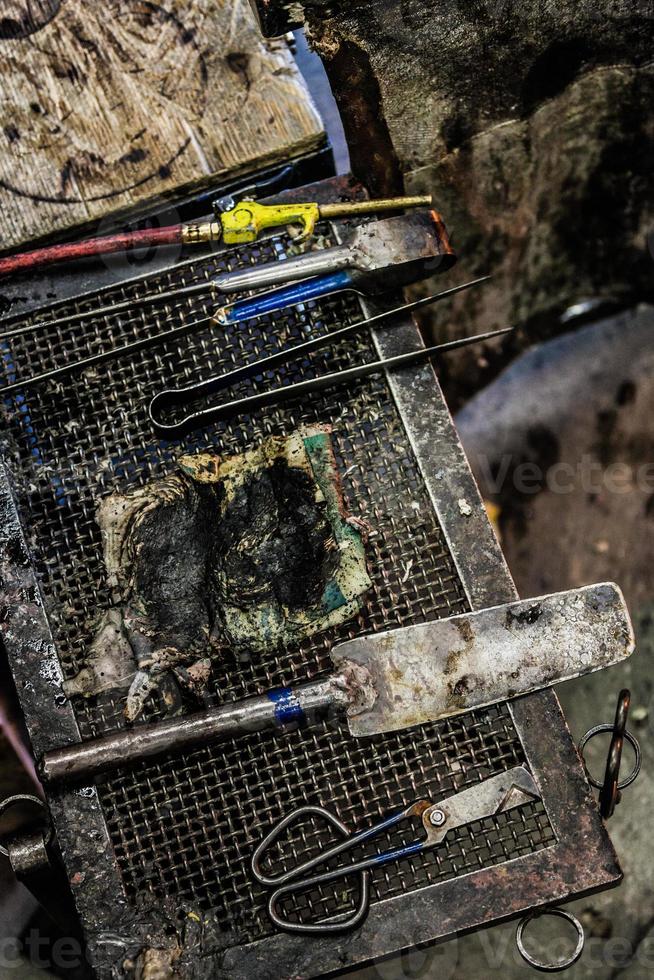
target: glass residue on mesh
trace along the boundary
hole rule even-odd
[[[97,514],[103,537],[104,557],[116,601],[99,622],[86,666],[66,686],[68,695],[92,695],[115,688],[127,690],[126,717],[131,721],[139,715],[148,696],[162,685],[181,685],[201,700],[210,678],[212,657],[247,659],[267,650],[289,647],[318,632],[348,620],[359,611],[363,593],[370,587],[361,532],[346,515],[328,426],[303,427],[287,437],[272,437],[245,453],[225,459],[211,452],[180,457],[178,473],[124,494],[115,493],[100,502]]]

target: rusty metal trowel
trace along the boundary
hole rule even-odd
[[[337,671],[326,678],[220,706],[205,713],[152,724],[58,749],[44,755],[39,772],[47,784],[64,779],[82,780],[133,761],[271,727],[292,726],[333,710],[344,711],[353,736],[366,736],[402,729],[503,701],[621,662],[634,651],[634,635],[622,593],[614,583],[603,583],[533,599],[518,601],[445,619],[356,638],[335,646],[330,653]]]
[[[511,603],[437,621],[354,639],[336,647],[330,652],[335,665],[343,671],[355,665],[366,670],[374,697],[370,704],[354,705],[347,710],[350,732],[358,736],[397,730],[499,702],[616,664],[632,654],[634,647],[633,629],[620,588],[610,582],[533,599]]]

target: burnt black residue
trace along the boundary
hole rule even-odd
[[[453,694],[457,697],[461,697],[470,693],[471,689],[470,683],[470,679],[468,675],[464,675],[458,679],[453,688]]]
[[[454,113],[445,119],[441,125],[441,134],[448,152],[452,152],[460,147],[469,140],[474,133],[474,129],[470,120],[464,115],[460,113]]]
[[[530,459],[538,464],[544,473],[560,459],[560,448],[558,439],[554,433],[544,425],[532,425],[527,429],[526,438]]]
[[[615,399],[616,405],[620,407],[633,403],[635,399],[637,391],[636,384],[632,381],[626,378],[619,386],[616,392]]]
[[[209,487],[192,485],[189,480],[188,492],[168,504],[161,504],[141,520],[131,544],[131,553],[135,556],[134,579],[130,612],[142,609],[146,627],[133,633],[129,638],[134,646],[139,645],[139,635],[143,634],[143,646],[149,645],[146,637],[152,632],[149,624],[156,624],[156,647],[173,646],[179,650],[192,649],[206,641],[206,630],[212,628],[214,604],[209,586],[215,531],[219,518],[219,501]]]
[[[249,91],[251,84],[249,69],[250,59],[249,54],[242,52],[230,52],[226,57],[226,62],[230,70],[240,77],[246,90]]]
[[[561,259],[571,262],[579,271],[580,281],[587,277],[590,282],[595,282],[598,295],[606,295],[607,269],[613,284],[625,283],[624,299],[650,297],[652,261],[641,232],[642,210],[632,202],[644,199],[649,191],[654,155],[654,142],[642,106],[651,104],[651,83],[647,74],[634,75],[630,90],[620,92],[620,113],[607,114],[601,148],[592,171],[584,181],[574,174],[563,186],[552,225]],[[572,213],[576,215],[575,221],[569,221]]]
[[[118,163],[138,163],[144,160],[148,156],[148,151],[141,147],[135,147],[119,158]]]
[[[510,456],[510,466],[506,469],[506,461],[502,458],[491,464],[491,477],[495,485],[501,514],[500,521],[502,529],[509,527],[520,537],[526,533],[529,520],[529,512],[532,499],[547,487],[547,477],[549,470],[560,460],[560,444],[554,432],[543,424],[534,424],[526,429],[522,451]]]
[[[325,519],[325,503],[315,501],[315,487],[303,471],[278,460],[264,473],[252,475],[237,493],[222,518],[216,547],[216,565],[220,570],[219,592],[224,593],[224,599],[244,608],[253,603],[276,601],[292,610],[302,609],[319,600],[324,588],[326,565],[331,565],[329,545],[331,530]]]
[[[162,502],[142,518],[130,540],[130,555],[134,557],[133,583],[127,613],[134,629],[130,629],[130,640],[138,655],[170,646],[180,650],[206,649],[208,636],[220,645],[223,634],[221,611],[226,605],[246,610],[262,604],[279,605],[299,612],[319,600],[338,555],[333,543],[323,501],[315,501],[315,485],[303,471],[278,460],[270,468],[250,475],[225,507],[223,484],[201,484],[185,478],[186,491],[167,503]]]
[[[596,429],[597,437],[593,447],[596,455],[600,463],[606,468],[614,458],[614,438],[618,417],[617,409],[612,408],[598,411],[596,418]]]
[[[569,38],[567,39],[554,41],[537,56],[526,74],[522,87],[522,107],[524,115],[529,115],[541,103],[558,95],[576,78],[583,68],[597,60],[597,53],[585,38]]]
[[[519,626],[524,625],[532,625],[539,619],[542,614],[542,607],[539,603],[536,603],[516,613],[509,608],[506,611],[506,626],[510,628],[515,625]]]

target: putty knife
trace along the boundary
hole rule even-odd
[[[621,590],[613,583],[603,583],[533,599],[517,601],[437,621],[359,637],[335,646],[330,653],[337,671],[326,678],[220,706],[205,713],[137,726],[130,730],[72,745],[44,754],[39,771],[46,784],[65,779],[83,780],[133,761],[271,727],[293,726],[334,710],[345,711],[350,731],[355,736],[371,736],[433,721],[522,695],[624,661],[634,650],[633,631]]]

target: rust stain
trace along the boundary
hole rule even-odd
[[[471,624],[468,619],[455,620],[455,624],[462,638],[467,644],[471,644],[474,639],[474,632]]]

